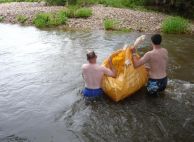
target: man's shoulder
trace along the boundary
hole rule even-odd
[[[99,65],[99,68],[101,71],[105,71],[109,68],[107,68],[103,65]]]
[[[84,69],[88,67],[88,64],[83,64],[82,67],[82,69]]]
[[[153,50],[147,52],[146,51],[145,56],[151,56],[149,55],[153,54]]]
[[[162,48],[163,51],[167,53],[168,53],[168,50],[166,48]]]

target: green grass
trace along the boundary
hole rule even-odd
[[[68,7],[65,11],[67,17],[70,18],[75,18],[75,13],[78,8],[79,10],[79,7],[77,6],[68,6]]]
[[[130,28],[121,28],[117,30],[120,30],[118,31],[125,32],[131,32],[133,30]]]
[[[92,10],[88,8],[80,8],[76,10],[75,13],[75,17],[80,18],[87,18],[91,16],[92,14]]]
[[[4,17],[2,16],[0,16],[0,21],[1,23],[4,19]]]
[[[130,28],[121,27],[120,24],[121,24],[119,20],[115,19],[105,19],[103,22],[104,28],[105,30],[114,31],[126,32],[130,32],[133,30]]]
[[[23,15],[17,15],[17,17],[16,18],[19,23],[24,24],[28,19],[28,17]]]
[[[87,18],[91,16],[92,14],[92,10],[89,8],[83,8],[85,7],[81,8],[77,6],[69,6],[65,11],[67,17],[70,18]]]
[[[161,26],[163,32],[166,33],[177,33],[179,34],[184,33],[188,33],[190,29],[189,25],[190,25],[188,20],[185,19],[180,17],[168,17],[170,18],[166,18],[162,24],[162,28]]]
[[[61,11],[57,13],[41,13],[36,15],[33,21],[33,23],[36,27],[41,28],[49,27],[58,26],[64,24],[66,24],[67,20],[66,14],[65,11]]]
[[[117,30],[118,28],[119,21],[115,19],[106,19],[103,21],[104,29],[107,30]]]
[[[66,15],[65,11],[60,11],[57,13],[56,14],[54,17],[54,21],[56,21],[52,24],[58,26],[59,25],[66,24],[66,23],[68,19]]]
[[[47,13],[40,13],[39,15],[38,13],[33,21],[34,25],[39,28],[41,28],[48,27],[51,19],[51,15]]]

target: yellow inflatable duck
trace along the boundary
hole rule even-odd
[[[117,72],[117,74],[116,78],[115,78],[104,76],[102,83],[102,88],[104,91],[106,95],[107,95],[113,100],[117,102],[124,99],[125,98],[132,95],[146,84],[148,79],[148,73],[145,67],[146,66],[137,67],[139,68],[134,68],[133,62],[132,59],[132,54],[131,49],[132,45],[129,45],[128,47],[122,50],[116,52],[120,52],[117,54],[112,53],[112,62]],[[108,57],[103,63],[104,66],[109,67],[108,61]],[[140,39],[138,43],[135,42],[133,46],[143,41],[141,40],[140,42]]]

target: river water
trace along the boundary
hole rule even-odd
[[[143,88],[132,96],[118,103],[114,103],[109,99],[105,97],[100,101],[89,103],[85,102],[80,93],[84,85],[81,75],[80,66],[86,62],[85,55],[88,49],[93,49],[97,52],[99,64],[113,51],[121,47],[126,43],[131,42],[142,33],[132,33],[110,32],[99,31],[85,32],[66,32],[58,30],[40,30],[33,27],[23,27],[16,25],[0,24],[0,142],[144,142],[149,141],[194,142],[194,36],[190,35],[164,35],[163,46],[167,48],[169,52],[170,60],[168,72],[170,78],[168,87],[164,93],[159,97],[153,98],[145,95],[145,88]],[[145,44],[140,50],[142,54],[150,45],[149,37]],[[151,35],[147,33],[148,37]]]

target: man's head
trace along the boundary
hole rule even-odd
[[[156,34],[152,36],[151,39],[151,40],[154,46],[155,45],[156,46],[161,44],[162,40],[162,36],[160,34]]]
[[[88,51],[87,56],[86,54],[88,62],[93,64],[97,63],[96,62],[97,57],[94,51]]]

